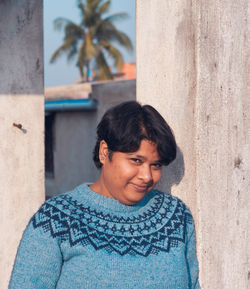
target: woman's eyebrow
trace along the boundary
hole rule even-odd
[[[146,157],[143,156],[139,154],[138,154],[131,152],[133,153],[128,153],[129,155],[137,158],[144,159],[145,161]]]
[[[139,154],[133,153],[134,152],[130,153],[127,153],[130,155],[136,158],[143,159],[141,160],[146,160],[147,158]],[[161,161],[162,160],[158,159],[153,162],[154,163],[161,163]]]

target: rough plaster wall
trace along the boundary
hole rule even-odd
[[[44,176],[43,163],[44,159],[43,142],[43,121],[42,117],[43,113],[43,99],[38,95],[0,95],[0,113],[1,127],[0,136],[1,140],[0,149],[1,158],[0,167],[0,182],[1,186],[0,203],[0,227],[2,233],[0,237],[0,288],[7,288],[7,284],[20,238],[27,223],[34,212],[44,200]],[[23,130],[13,126],[13,123],[22,124]]]
[[[201,286],[206,289],[223,288],[249,288],[249,199],[248,195],[250,170],[249,154],[250,118],[249,120],[250,99],[247,93],[247,52],[247,22],[249,9],[247,1],[187,1],[149,1],[137,0],[137,98],[144,103],[151,103],[162,112],[174,130],[180,149],[184,156],[183,177],[181,184],[173,189],[173,193],[178,195],[191,207],[196,219]],[[182,167],[180,159],[172,166],[176,171],[163,186],[169,187],[173,182],[172,178],[182,174],[177,171]]]
[[[8,288],[7,286],[18,244],[24,229],[31,216],[44,199],[44,171],[43,167],[44,159],[43,136],[44,127],[43,122],[44,107],[43,90],[43,82],[42,7],[42,1],[31,1],[18,0],[14,1],[0,1],[0,75],[1,79],[0,86],[0,152],[1,156],[0,169],[0,182],[1,186],[0,203],[0,227],[2,233],[0,237],[0,289]],[[12,124],[22,124],[21,129]]]
[[[182,198],[190,207],[195,215],[196,202],[195,185],[196,160],[195,162],[194,139],[195,135],[194,126],[194,120],[195,100],[194,96],[196,87],[195,55],[194,44],[195,40],[194,35],[194,26],[192,16],[192,12],[191,1],[158,1],[137,1],[137,99],[143,103],[147,103],[153,105],[165,118],[173,130],[179,147],[177,160],[164,170],[162,180],[159,187],[165,191],[169,191],[172,186],[172,193]],[[145,19],[150,19],[146,24]]]
[[[2,94],[43,94],[43,47],[42,0],[35,1],[21,0],[11,0],[9,1],[1,1],[0,4],[0,59],[0,73],[1,77],[0,92]]]
[[[247,58],[249,51],[247,44],[247,33],[248,5],[249,1],[242,0],[238,1],[202,1],[200,7],[199,37],[198,64],[197,117],[197,180],[199,219],[199,242],[202,278],[203,288],[247,288],[250,284],[250,268],[249,225],[250,209],[249,205],[250,169],[250,119],[249,115],[250,107],[249,90],[247,93],[247,82],[250,78],[247,72]]]

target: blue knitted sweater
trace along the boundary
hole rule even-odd
[[[171,289],[200,288],[198,281],[198,266],[195,249],[195,234],[193,220],[189,210],[179,199],[168,194],[153,190],[139,203],[133,206],[128,206],[120,203],[116,200],[97,194],[84,183],[71,192],[57,196],[45,202],[32,218],[25,231],[19,246],[10,282],[9,289],[37,289],[56,288],[60,289],[103,288],[129,289],[134,288]]]

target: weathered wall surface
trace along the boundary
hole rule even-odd
[[[197,136],[196,140],[197,164],[197,184],[199,216],[199,241],[202,283],[204,288],[246,288],[250,285],[249,274],[250,265],[249,228],[250,205],[249,198],[250,176],[250,119],[249,115],[250,107],[249,90],[247,93],[247,82],[250,78],[247,74],[247,55],[249,51],[247,44],[247,37],[248,1],[241,0],[236,2],[227,1],[213,2],[202,1],[200,8],[199,32],[197,36],[199,43],[197,62],[198,71],[197,75],[198,83],[196,99],[196,124]]]
[[[1,140],[0,145],[1,160],[0,165],[0,182],[1,186],[0,203],[0,226],[1,230],[0,243],[0,288],[7,288],[10,275],[17,247],[23,231],[31,216],[44,199],[44,174],[43,165],[44,161],[43,126],[44,107],[43,90],[43,62],[42,1],[15,0],[17,1],[0,1],[0,75],[1,79],[0,86],[0,136]],[[12,124],[22,125],[17,127]]]
[[[196,72],[194,42],[195,25],[192,18],[191,1],[177,1],[177,2],[156,0],[158,1],[137,1],[137,99],[143,103],[148,103],[153,105],[165,118],[174,131],[179,148],[177,160],[167,168],[164,172],[160,187],[165,190],[169,190],[172,185],[172,192],[182,198],[191,208],[194,214],[196,206],[195,183],[196,166],[194,146],[195,130],[194,131],[195,117],[195,104]],[[184,163],[183,156],[186,158]],[[148,19],[146,23],[144,19]]]
[[[126,101],[135,100],[136,98],[136,81],[135,79],[133,80],[113,81],[104,83],[96,84],[95,83],[92,87],[92,97],[97,99],[99,104],[98,105],[98,111],[97,122],[98,124],[106,110],[120,103]]]
[[[164,188],[168,188],[182,180],[180,184],[172,187],[172,192],[180,197],[191,207],[196,223],[201,286],[205,289],[223,288],[227,289],[238,288],[248,288],[249,284],[249,199],[250,171],[249,152],[250,121],[249,117],[250,99],[247,93],[247,52],[247,37],[248,1],[242,0],[236,3],[231,1],[176,1],[149,1],[137,0],[137,98],[144,103],[151,103],[163,114],[174,130],[180,150],[179,159],[172,165],[173,173],[168,169],[165,181],[160,185]]]
[[[98,101],[98,106],[96,111],[82,112],[60,112],[56,113],[54,127],[54,178],[46,178],[46,195],[51,196],[71,190],[76,186],[84,182],[95,182],[99,176],[99,172],[95,166],[92,158],[92,154],[96,139],[96,128],[98,123],[106,110],[112,106],[127,100],[135,100],[136,95],[136,85],[135,80],[122,81],[108,82],[92,85],[92,98],[96,98]]]

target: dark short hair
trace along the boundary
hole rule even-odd
[[[134,152],[138,150],[142,140],[148,140],[156,143],[161,165],[167,165],[175,159],[176,155],[176,142],[172,130],[156,109],[149,105],[141,105],[135,101],[130,101],[128,102],[124,102],[107,110],[97,127],[97,139],[93,154],[93,159],[97,168],[101,168],[102,166],[99,159],[99,151],[100,143],[103,139],[106,142],[111,153],[116,152],[122,152],[126,153],[130,152]]]

